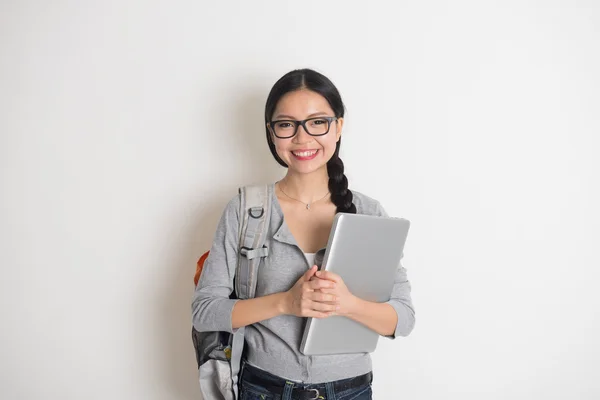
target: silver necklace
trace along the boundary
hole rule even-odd
[[[279,184],[279,188],[283,194],[287,197],[291,199],[299,202],[305,205],[307,210],[310,210],[311,204],[313,204],[324,199],[326,196],[330,194],[329,191],[322,197],[320,199],[316,200],[311,203],[305,203],[302,201],[292,197],[287,194],[282,188],[281,183]]]

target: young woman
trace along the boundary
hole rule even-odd
[[[385,303],[374,303],[362,300],[350,293],[341,277],[329,272],[317,272],[313,254],[326,246],[335,213],[342,212],[385,216],[385,212],[379,202],[360,193],[350,190],[339,153],[344,122],[344,106],[339,92],[328,78],[311,69],[290,71],[276,82],[267,99],[265,113],[267,143],[276,161],[288,169],[285,177],[270,186],[273,202],[268,239],[269,256],[261,264],[255,298],[247,300],[230,300],[237,257],[238,239],[239,195],[230,201],[223,214],[193,300],[193,316],[195,329],[207,331],[231,331],[246,326],[247,353],[240,379],[240,399],[371,399],[372,366],[370,355],[365,353],[321,356],[305,356],[299,352],[305,317],[327,318],[333,315],[340,315],[353,319],[386,337],[406,336],[412,331],[415,319],[406,272],[402,265],[398,268],[391,300]]]

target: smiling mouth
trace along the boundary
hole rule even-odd
[[[306,151],[292,151],[292,155],[293,154],[298,157],[310,157],[315,155],[318,151],[319,150],[308,150]]]

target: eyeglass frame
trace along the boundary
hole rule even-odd
[[[318,137],[326,135],[330,130],[333,121],[338,121],[338,117],[321,116],[319,117],[312,117],[301,121],[297,120],[286,119],[271,121],[267,123],[268,128],[270,129],[274,136],[280,139],[290,139],[294,137],[297,133],[300,126],[302,126],[306,133],[314,137]],[[319,119],[323,119],[328,121],[328,127],[326,132],[321,134],[311,134],[306,127],[306,122],[312,120],[316,120]],[[279,122],[287,122],[294,123],[296,126],[294,133],[290,136],[278,136],[275,132],[275,130],[272,125]]]

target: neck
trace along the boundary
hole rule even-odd
[[[328,186],[329,178],[326,166],[310,174],[299,174],[289,170],[285,177],[281,180],[280,185],[281,187],[281,183],[286,194],[302,202],[309,204],[322,198],[328,191]]]

